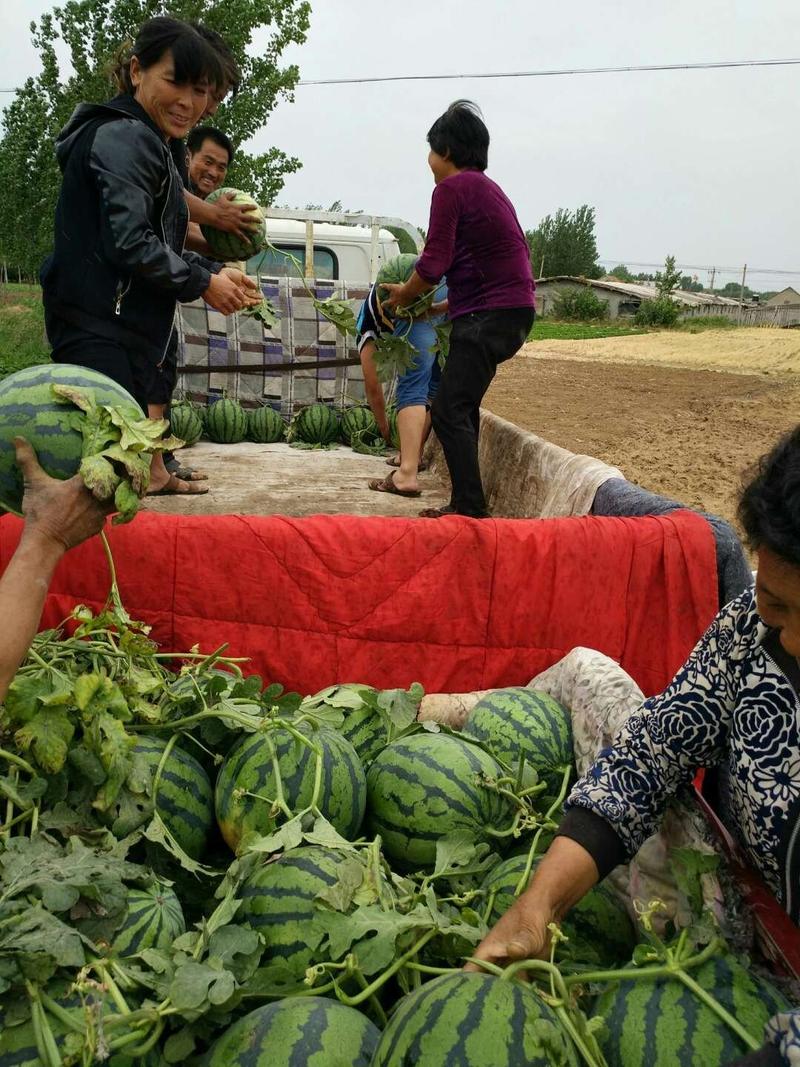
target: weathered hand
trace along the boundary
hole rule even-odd
[[[237,268],[229,267],[224,267],[220,273],[223,273],[236,283],[242,294],[244,301],[244,306],[256,306],[261,303],[263,297],[256,280],[250,277]]]
[[[401,294],[405,286],[399,283],[381,283],[380,288],[386,290],[389,295],[382,300],[381,305],[389,314],[396,314],[397,310],[401,305]]]
[[[226,193],[214,203],[215,216],[215,228],[232,233],[246,241],[251,239],[253,231],[260,229],[260,222],[250,214],[257,209],[257,205],[246,203],[233,203],[233,193]]]
[[[529,892],[522,895],[497,923],[483,940],[473,954],[476,958],[502,966],[518,960],[546,958],[549,950],[550,933],[547,927],[554,917],[542,909]],[[469,962],[464,968],[469,971],[479,971],[480,967]]]
[[[202,296],[210,306],[221,313],[227,315],[235,313],[247,305],[244,289],[230,275],[231,268],[224,268],[217,274],[212,274],[208,287]],[[237,270],[235,274],[242,274]]]
[[[14,438],[16,460],[23,474],[24,484],[23,513],[25,520],[24,538],[39,537],[63,550],[68,550],[98,533],[103,527],[106,515],[114,510],[112,504],[102,505],[90,492],[79,475],[63,481],[49,477],[42,469],[31,445],[24,438]]]

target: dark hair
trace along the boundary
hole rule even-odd
[[[225,91],[230,91],[234,97],[240,89],[242,77],[240,68],[228,44],[218,32],[197,21],[190,21],[190,24],[216,52],[221,65],[222,75],[221,79],[215,83],[218,88]]]
[[[175,81],[180,85],[199,83],[205,80],[214,85],[219,85],[224,79],[222,64],[218,53],[213,46],[190,25],[186,22],[166,16],[159,16],[149,20],[140,27],[135,40],[127,43],[120,49],[112,73],[121,91],[133,94],[134,90],[130,75],[130,60],[135,56],[143,70],[147,70],[161,60],[166,52],[170,52],[174,61]]]
[[[229,164],[232,162],[234,153],[233,145],[229,138],[221,131],[215,128],[202,126],[193,128],[188,137],[186,143],[187,150],[193,154],[200,150],[206,140],[210,140],[221,148],[227,151]]]
[[[439,155],[450,160],[459,169],[470,168],[485,171],[488,166],[488,151],[490,140],[489,132],[476,105],[469,100],[457,100],[434,122],[427,135],[428,144]]]
[[[773,450],[759,461],[755,475],[742,492],[738,513],[749,543],[753,549],[765,547],[787,562],[800,567],[800,425],[778,443]]]

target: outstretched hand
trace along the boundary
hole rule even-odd
[[[18,437],[14,439],[17,464],[22,471],[24,482],[23,513],[25,520],[24,536],[36,535],[65,551],[98,533],[103,528],[106,515],[114,510],[111,504],[100,504],[86,487],[80,474],[63,481],[49,477],[40,466],[33,448],[24,438]]]
[[[548,923],[552,921],[552,917],[539,908],[535,902],[528,899],[529,894],[524,894],[501,918],[483,940],[472,955],[476,958],[502,967],[519,960],[547,958],[550,942]],[[464,969],[468,971],[481,971],[480,966],[469,962]]]

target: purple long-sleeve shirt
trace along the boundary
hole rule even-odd
[[[512,204],[500,187],[479,170],[464,170],[442,180],[436,185],[432,197],[428,235],[424,251],[417,262],[416,271],[424,281],[434,285],[446,274],[449,293],[449,315],[452,319],[471,312],[534,306],[534,283],[528,245]]]

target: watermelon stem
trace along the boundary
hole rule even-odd
[[[31,1020],[37,1048],[38,1055],[45,1067],[61,1067],[62,1061],[54,1036],[45,1011],[42,1004],[39,989],[30,982],[26,982],[26,987],[31,1003]]]
[[[36,777],[37,773],[33,766],[22,758],[4,749],[0,748],[0,757],[13,765],[23,770],[32,777]]]
[[[541,834],[546,829],[556,827],[553,823],[553,816],[563,804],[567,791],[572,771],[572,766],[568,765],[563,768],[561,783],[558,794],[545,814],[544,821],[535,832],[529,851],[525,868],[514,891],[514,896],[518,897],[524,892],[528,885]]]
[[[372,997],[392,976],[400,971],[412,958],[418,954],[421,950],[439,931],[435,928],[426,933],[408,950],[394,961],[386,970],[363,989],[360,993],[350,996],[342,991],[334,977],[333,981],[336,989],[337,998],[343,1003],[349,1006],[356,1007]]]
[[[754,1038],[708,991],[704,989],[688,974],[681,967],[675,972],[678,979],[723,1021],[740,1039],[752,1051],[756,1051],[762,1046],[762,1041]]]

